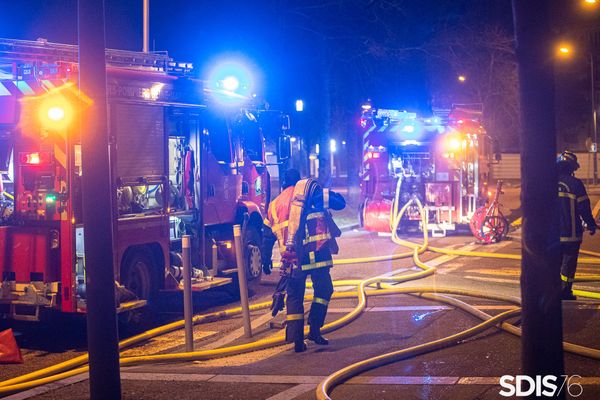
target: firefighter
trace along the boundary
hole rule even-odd
[[[334,239],[342,234],[333,221],[328,209],[340,210],[345,207],[345,199],[339,194],[323,188],[311,179],[301,180],[298,170],[292,169],[286,172],[281,194],[271,202],[264,224],[263,243],[263,271],[267,274],[271,274],[272,264],[271,258],[273,245],[277,240],[282,257],[282,265],[292,264],[287,281],[286,290],[287,294],[286,341],[294,344],[294,352],[303,352],[307,348],[304,339],[304,298],[306,279],[310,274],[314,290],[314,295],[308,318],[309,330],[308,339],[319,345],[328,345],[328,340],[321,335],[321,328],[324,324],[327,308],[333,292],[333,286],[329,270],[333,264],[332,254],[337,254],[337,244]],[[301,206],[301,212],[293,208]],[[289,247],[293,238],[294,245]]]
[[[562,300],[573,300],[577,298],[573,295],[572,287],[576,271],[579,251],[583,236],[584,227],[582,223],[584,221],[591,235],[595,233],[597,226],[591,212],[590,201],[582,181],[575,177],[574,173],[579,167],[576,155],[569,151],[564,151],[557,157],[557,163],[559,176],[558,191],[559,203],[560,237],[562,260],[561,268],[562,290]]]

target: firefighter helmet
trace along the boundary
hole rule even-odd
[[[290,169],[285,172],[284,176],[283,185],[282,184],[283,188],[284,189],[291,186],[295,186],[297,182],[301,180],[300,172],[296,169]]]
[[[563,163],[567,165],[572,168],[573,171],[576,171],[580,166],[578,162],[577,157],[574,153],[568,150],[564,150],[557,158],[557,164],[561,164]]]

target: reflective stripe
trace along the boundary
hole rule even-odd
[[[24,81],[13,81],[15,85],[23,95],[34,95],[36,94],[33,89],[29,86],[29,84]]]
[[[313,299],[313,303],[316,303],[321,304],[327,306],[329,303],[329,301],[322,298],[314,297]]]
[[[589,200],[589,197],[586,195],[582,196],[581,196],[577,198],[577,201],[578,203],[581,202],[588,200]]]
[[[575,196],[572,198],[570,198],[570,202],[571,220],[571,225],[572,231],[571,236],[572,238],[577,237],[576,230],[576,222],[575,203]]]
[[[270,206],[270,210],[271,217],[276,225],[277,224],[279,223],[278,215],[277,217],[275,203],[274,201]]]
[[[572,237],[560,237],[560,242],[577,242],[582,241],[582,237],[574,236]]]
[[[307,215],[306,219],[307,221],[310,220],[325,216],[323,212],[314,212],[312,213]]]
[[[567,184],[563,182],[559,182],[559,186],[561,186],[565,188],[566,190],[566,192],[571,192],[570,188]]]
[[[275,231],[280,231],[289,226],[289,222],[287,219],[286,221],[276,224],[272,227],[272,230]]]
[[[289,314],[286,316],[286,320],[288,321],[303,320],[304,318],[304,314]]]
[[[304,241],[303,239],[303,244],[305,245],[310,243],[319,241],[323,240],[327,240],[331,239],[331,236],[329,232],[327,233],[310,236],[308,236]]]
[[[11,94],[9,90],[1,83],[0,84],[0,96],[10,96]]]
[[[67,157],[65,153],[59,146],[55,144],[54,147],[54,157],[57,162],[64,168],[67,168]]]
[[[315,252],[310,252],[309,255],[309,259],[310,263],[302,265],[301,268],[304,271],[319,268],[331,266],[333,265],[333,260],[331,259],[324,261],[318,262],[314,262],[316,261],[315,256]]]
[[[564,197],[572,199],[576,199],[577,198],[576,195],[569,193],[563,192],[559,192],[558,195],[560,197]]]
[[[323,207],[326,209],[330,208],[329,207],[329,189],[323,189],[323,203],[324,203]]]
[[[562,274],[561,275],[561,280],[565,282],[574,282],[574,278],[570,278]]]
[[[333,260],[327,260],[329,261],[325,261],[314,263],[302,265],[301,269],[304,271],[320,268],[325,267],[332,266],[333,264]]]

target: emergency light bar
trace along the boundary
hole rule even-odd
[[[377,112],[375,118],[387,118],[391,120],[397,121],[402,120],[413,120],[417,118],[417,114],[415,113],[405,111],[386,109],[377,109]]]

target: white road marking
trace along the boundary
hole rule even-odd
[[[288,400],[293,399],[310,391],[314,390],[316,386],[315,384],[300,384],[293,387],[268,398],[266,400]]]
[[[217,375],[210,379],[209,382],[238,383],[262,383],[285,384],[317,384],[326,376],[314,376],[292,375],[235,375],[224,374],[220,375]]]
[[[175,381],[198,382],[207,381],[215,377],[217,374],[179,374],[163,373],[159,374],[153,373],[121,372],[121,380],[130,380],[153,381],[157,380],[157,375],[159,375],[161,381]]]
[[[469,279],[487,282],[502,283],[518,284],[520,280],[516,279],[506,279],[498,278],[478,277],[470,275],[465,275],[464,278]]]
[[[222,338],[205,346],[202,346],[202,349],[213,349],[224,346],[236,340],[244,335],[244,328],[240,327]],[[251,319],[251,326],[253,330],[260,326],[267,323],[273,318],[270,311],[264,314],[257,318]]]

